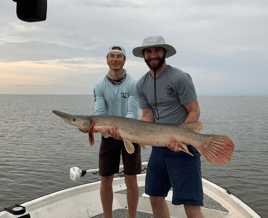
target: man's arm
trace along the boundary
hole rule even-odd
[[[143,121],[150,122],[154,122],[154,115],[153,110],[150,105],[146,96],[145,95],[146,90],[144,90],[145,85],[143,80],[140,80],[137,84],[136,88],[139,101],[140,107],[142,110],[142,116],[141,120]]]
[[[146,109],[142,109],[142,116],[141,120],[144,121],[148,122],[152,122],[156,121],[154,119],[153,109],[152,108],[148,108]]]
[[[186,118],[185,123],[197,122],[200,115],[200,110],[199,105],[197,99],[189,103],[184,105],[184,106],[186,109],[188,113],[188,114]]]
[[[136,90],[136,83],[134,83],[131,89],[130,89],[128,101],[128,108],[126,117],[134,119],[136,119],[138,115],[138,109],[139,105],[138,96]]]
[[[185,123],[197,122],[200,114],[200,110],[199,105],[197,99],[189,103],[184,105],[188,113],[188,114],[186,118]],[[183,147],[187,146],[186,144],[178,142],[171,142],[171,141],[167,143],[167,147],[171,150],[175,152],[177,152],[181,151],[181,147]]]
[[[94,114],[97,115],[105,115],[107,114],[106,107],[106,103],[103,95],[100,88],[95,84],[94,88],[94,92],[95,106],[95,110]]]

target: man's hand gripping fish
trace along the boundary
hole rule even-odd
[[[93,115],[89,116],[73,115],[54,110],[52,112],[62,118],[67,123],[74,125],[84,132],[88,132],[90,145],[94,146],[94,137],[93,133],[101,133],[106,138],[108,137],[111,128],[116,128],[123,140],[126,149],[129,154],[134,153],[134,147],[132,143],[137,143],[144,148],[147,145],[162,147],[166,147],[168,143],[178,142],[181,146],[181,150],[191,155],[192,155],[187,148],[186,143],[196,148],[201,155],[209,162],[214,165],[221,165],[230,161],[234,150],[234,146],[233,142],[229,137],[221,135],[207,135],[198,133],[204,128],[201,122],[174,125],[170,124],[158,124],[122,117],[106,115]]]

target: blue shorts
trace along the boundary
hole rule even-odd
[[[172,204],[177,205],[185,204],[190,205],[203,206],[203,194],[202,181],[201,170],[200,155],[198,151],[194,148],[188,144],[189,151],[195,155],[193,156],[181,151],[176,153],[167,148],[159,147],[153,147],[151,155],[149,161],[147,169],[146,179],[145,194],[152,196],[157,196],[166,197],[171,187],[173,188]]]

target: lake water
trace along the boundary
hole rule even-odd
[[[99,134],[95,134],[95,146],[91,147],[88,142],[87,134],[81,133],[73,126],[67,124],[51,112],[54,109],[73,114],[89,115],[94,113],[94,105],[93,96],[19,95],[0,95],[0,211],[6,207],[25,202],[64,189],[100,180],[98,175],[89,175],[76,182],[69,180],[69,170],[73,165],[83,169],[93,169],[98,168],[98,157],[100,138]],[[220,134],[227,135],[233,139],[235,145],[235,149],[231,162],[221,166],[214,166],[202,159],[202,171],[203,177],[229,191],[248,205],[262,217],[267,217],[268,211],[268,105],[268,97],[200,97],[198,99],[201,110],[200,121],[205,125],[201,133],[208,134]],[[152,147],[148,146],[146,150],[142,150],[142,161],[147,161]]]

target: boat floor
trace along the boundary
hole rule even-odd
[[[118,218],[116,217],[121,218],[127,218],[128,216],[128,210],[126,209],[117,209],[112,212],[112,216]],[[137,211],[136,216],[136,218],[154,218],[153,214],[148,213],[144,212]],[[91,218],[103,218],[104,216],[103,214],[100,214],[98,215]]]
[[[206,208],[224,212],[228,212],[223,206],[208,196],[204,194],[203,206],[201,206],[201,211],[202,209],[202,208]],[[126,209],[115,209],[117,210],[113,210],[113,217],[119,217],[121,218],[128,217],[128,210]],[[154,217],[152,213],[141,211],[138,210],[136,216],[136,218],[152,218]],[[144,196],[145,190],[145,186],[141,186],[143,187],[139,187],[139,196],[140,198],[144,198],[148,201],[149,200],[148,198]],[[126,194],[126,189],[123,190],[115,192],[115,194],[127,195]],[[93,218],[102,218],[104,217],[103,213],[92,217]],[[171,205],[171,202],[170,203]]]

